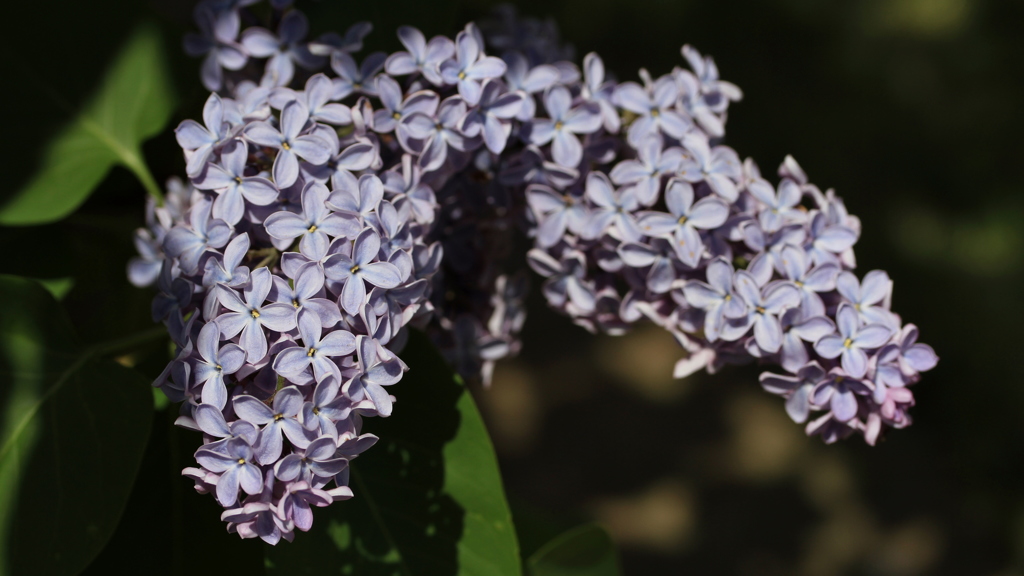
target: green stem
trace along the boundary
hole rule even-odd
[[[164,196],[162,191],[143,160],[136,153],[129,156],[122,157],[125,163],[138,179],[150,197],[152,197],[158,206],[163,206],[164,202]]]
[[[132,348],[145,343],[167,336],[167,332],[166,327],[160,325],[155,327],[123,337],[98,343],[88,348],[83,355],[87,357],[108,355],[122,350]]]

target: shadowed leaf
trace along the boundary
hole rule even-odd
[[[0,274],[0,421],[0,575],[40,574],[57,576],[77,574],[97,555],[115,529],[132,486],[148,437],[153,404],[147,381],[129,369],[98,357],[100,348],[81,348],[75,341],[63,310],[50,294],[35,281]]]
[[[353,462],[352,477],[353,498],[318,512],[311,533],[297,534],[294,542],[266,548],[270,574],[338,574],[420,576],[519,576],[521,572],[517,541],[490,438],[469,392],[454,379],[450,369],[426,340],[415,333],[402,356],[411,369],[393,391],[398,400],[393,417],[367,419],[365,429],[381,437],[380,442]]]
[[[616,551],[614,545],[606,531],[598,525],[588,524],[570,530],[558,536],[549,542],[532,555],[527,562],[529,576],[618,576],[620,573]]]

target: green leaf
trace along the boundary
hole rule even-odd
[[[73,287],[75,282],[74,278],[68,277],[63,278],[43,279],[36,279],[57,301],[62,301],[67,294]]]
[[[438,576],[521,576],[518,546],[494,451],[483,422],[468,390],[454,379],[451,370],[425,339],[415,333],[402,357],[411,369],[392,391],[398,399],[392,417],[365,419],[365,429],[382,440],[352,463],[352,499],[315,512],[314,528],[307,534],[297,534],[294,542],[267,548],[268,572],[275,574]]]
[[[149,436],[152,400],[147,381],[126,367],[98,358],[101,348],[81,349],[73,339],[71,327],[61,307],[39,283],[22,278],[0,274],[0,474],[0,576],[40,574],[59,576],[77,574],[97,555],[115,529],[131,489]]]
[[[611,539],[605,530],[596,524],[587,524],[570,530],[553,539],[532,555],[527,562],[529,576],[618,576],[620,572],[616,550]]]
[[[137,28],[121,50],[102,83],[87,105],[68,124],[46,148],[38,173],[0,209],[0,225],[33,225],[55,221],[67,216],[83,203],[112,167],[119,164],[132,171],[150,194],[160,198],[161,192],[145,164],[141,149],[142,142],[162,131],[171,116],[175,103],[175,97],[166,64],[158,29],[148,23]]]

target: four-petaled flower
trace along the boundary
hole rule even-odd
[[[244,130],[245,138],[258,145],[278,149],[272,169],[274,181],[278,187],[285,188],[295,183],[299,176],[299,157],[313,164],[326,164],[334,151],[328,141],[316,135],[300,135],[309,119],[309,111],[305,104],[296,99],[286,104],[281,113],[280,130],[265,122],[256,122],[248,125]]]
[[[206,449],[200,449],[195,453],[196,460],[206,469],[219,475],[216,486],[216,497],[223,507],[230,507],[237,502],[239,486],[248,494],[256,494],[262,491],[263,485],[260,469],[251,462],[253,455],[252,447],[242,438],[235,438],[228,441],[224,453]]]
[[[673,247],[682,262],[691,267],[696,267],[699,263],[704,250],[704,246],[698,230],[718,228],[729,218],[729,206],[719,199],[709,196],[694,202],[694,192],[690,183],[673,178],[666,187],[665,200],[670,213],[652,212],[641,213],[639,225],[644,235],[665,237],[673,239]]]
[[[469,106],[474,106],[479,102],[482,90],[479,82],[491,78],[498,78],[506,72],[506,64],[499,58],[483,55],[481,46],[476,35],[474,25],[470,24],[456,36],[454,58],[443,61],[439,69],[442,80],[448,85],[457,85],[459,94]]]
[[[207,163],[203,172],[193,179],[193,186],[203,190],[215,190],[219,194],[213,204],[212,216],[233,225],[237,225],[244,215],[246,201],[259,206],[266,206],[277,200],[280,191],[266,178],[255,176],[244,176],[248,154],[248,146],[243,139],[234,139],[221,150],[221,164]]]
[[[530,128],[530,142],[535,145],[543,145],[551,141],[551,149],[554,160],[561,165],[575,168],[583,158],[583,150],[577,134],[589,134],[595,132],[601,127],[602,119],[599,105],[588,102],[584,102],[572,108],[572,97],[568,89],[563,86],[556,85],[546,91],[543,100],[550,119],[534,119]]]
[[[219,302],[230,311],[217,317],[215,321],[220,328],[223,338],[230,339],[241,333],[239,344],[246,353],[247,360],[252,363],[260,360],[266,355],[268,346],[263,327],[282,333],[296,327],[295,308],[286,304],[276,303],[264,304],[272,286],[271,273],[265,266],[252,272],[250,276],[250,284],[243,288],[244,300],[232,289],[223,284],[217,285],[216,289]]]
[[[322,323],[318,314],[310,309],[299,309],[297,324],[303,346],[286,348],[278,353],[273,363],[273,369],[285,378],[296,376],[310,367],[317,382],[331,376],[340,380],[341,376],[338,366],[331,358],[351,354],[355,349],[355,339],[351,332],[344,330],[334,330],[322,336]]]
[[[885,325],[876,323],[862,326],[856,309],[850,304],[844,303],[839,306],[836,316],[837,333],[823,337],[814,344],[815,351],[823,357],[829,359],[840,357],[842,367],[851,377],[859,379],[865,376],[868,366],[868,357],[865,350],[876,349],[886,344],[894,332]]]
[[[312,260],[318,260],[326,254],[332,237],[353,238],[359,233],[360,227],[358,221],[349,214],[332,213],[326,203],[330,193],[324,185],[316,182],[309,182],[301,193],[301,202],[303,211],[301,215],[288,211],[277,212],[267,217],[264,224],[269,235],[280,240],[289,240],[301,237],[299,245],[301,253]]]
[[[309,434],[296,418],[303,404],[303,394],[294,386],[288,386],[276,392],[271,409],[265,403],[250,395],[238,395],[233,400],[233,406],[236,414],[242,419],[258,427],[262,426],[255,447],[256,460],[263,465],[272,464],[278,460],[283,450],[283,437],[287,437],[291,444],[300,449],[308,446],[310,441]]]
[[[220,331],[217,323],[209,322],[201,329],[197,339],[197,349],[201,358],[196,362],[195,373],[195,381],[203,386],[201,397],[203,404],[208,404],[223,410],[227,403],[228,393],[223,376],[233,374],[244,364],[245,354],[239,346],[230,343],[220,347]]]
[[[366,289],[364,281],[378,287],[387,289],[397,287],[402,281],[402,276],[397,267],[390,263],[377,261],[380,244],[379,234],[371,228],[366,228],[355,239],[351,256],[342,253],[330,256],[324,263],[324,268],[327,278],[344,284],[339,301],[342,308],[350,314],[355,315],[366,300]]]

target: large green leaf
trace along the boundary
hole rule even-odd
[[[131,489],[148,439],[153,401],[146,380],[125,367],[99,358],[102,347],[81,348],[74,340],[70,325],[60,305],[38,282],[0,274],[0,474],[0,576],[37,574],[55,576],[78,574],[97,554],[115,529]]]
[[[80,206],[113,166],[120,164],[132,171],[151,194],[159,194],[159,188],[144,163],[141,148],[142,142],[162,131],[169,119],[175,103],[175,98],[163,52],[159,32],[155,26],[144,24],[135,30],[122,49],[92,98],[55,138],[46,149],[38,172],[0,208],[0,225],[32,225],[54,221],[65,217]]]
[[[532,555],[527,562],[528,576],[618,576],[620,572],[615,547],[606,531],[598,525],[588,524],[570,530],[553,539]]]
[[[366,419],[366,429],[382,439],[353,463],[352,482],[355,498],[318,511],[311,533],[297,534],[293,544],[283,542],[267,551],[268,568],[275,574],[435,576],[521,576],[516,536],[491,441],[469,391],[453,377],[452,372],[427,341],[414,337],[403,357],[411,369],[393,391],[398,399],[393,417]]]

